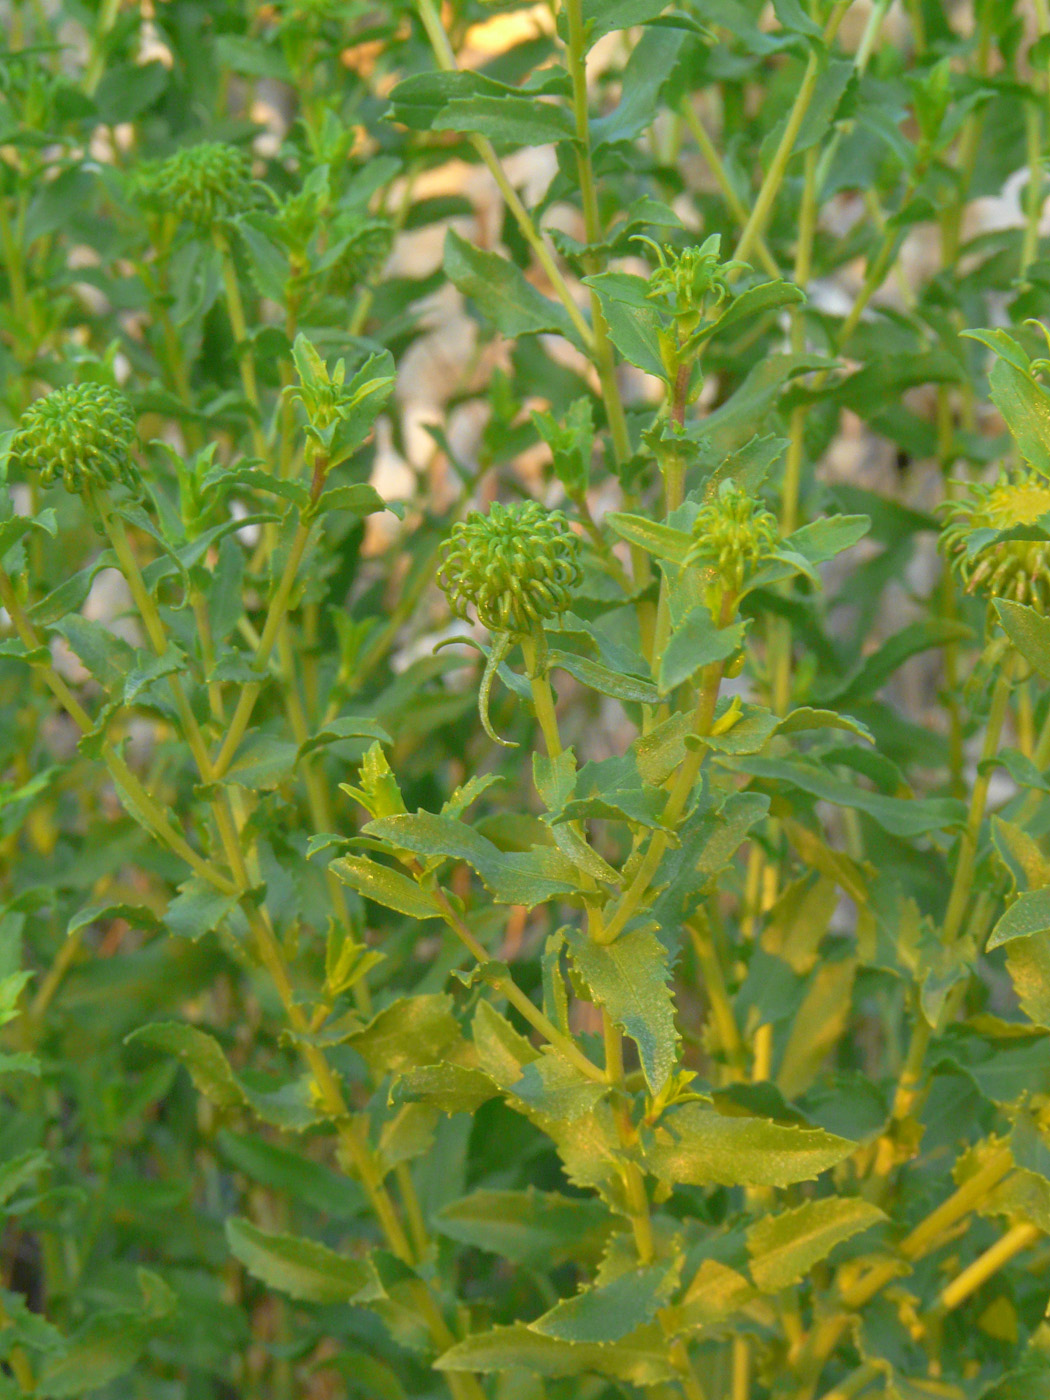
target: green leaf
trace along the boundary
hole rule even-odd
[[[660,15],[667,8],[668,0],[583,0],[583,14],[588,47],[592,46],[601,38],[610,33],[644,24]]]
[[[744,757],[733,761],[735,769],[778,784],[790,784],[815,797],[842,807],[860,810],[870,816],[887,831],[898,837],[913,837],[931,831],[949,830],[964,825],[966,818],[965,805],[956,799],[917,799],[891,797],[863,789],[855,782],[838,778],[816,764],[798,759],[780,759],[761,757]]]
[[[450,1056],[451,1050],[465,1043],[458,1023],[452,1013],[452,998],[443,992],[399,998],[381,1011],[364,1027],[342,1038],[342,1043],[352,1046],[363,1058],[375,1078],[379,1079],[389,1074],[398,1075],[415,1066],[430,1066]]]
[[[256,1183],[335,1219],[353,1219],[367,1210],[367,1198],[362,1187],[345,1175],[321,1164],[304,1155],[301,1150],[285,1147],[256,1135],[219,1129],[217,1143],[222,1157],[230,1167]]]
[[[986,945],[989,951],[1001,946],[1007,946],[1007,968],[1022,1008],[1035,1024],[1050,1028],[1050,889],[1045,888],[1021,894],[996,924]]]
[[[995,598],[993,602],[1005,631],[1020,652],[1044,680],[1050,680],[1050,619],[1039,614],[1035,609],[1007,599]]]
[[[689,533],[642,516],[619,512],[611,512],[603,519],[622,539],[643,549],[655,558],[663,559],[675,564],[683,565],[695,542]]]
[[[818,1129],[800,1128],[753,1117],[725,1116],[702,1104],[686,1104],[665,1114],[654,1131],[645,1153],[649,1170],[666,1184],[784,1186],[813,1179],[851,1154],[857,1144]]]
[[[855,674],[836,688],[821,695],[824,700],[844,705],[866,698],[878,691],[893,673],[907,660],[923,651],[969,639],[972,635],[971,629],[960,623],[950,620],[933,618],[911,624],[881,643],[877,651],[865,660]]]
[[[779,280],[756,285],[734,297],[726,310],[711,327],[704,332],[704,338],[713,337],[732,327],[770,311],[806,301],[805,292],[790,282]],[[846,68],[852,69],[852,64],[845,64]]]
[[[300,758],[321,747],[344,740],[362,738],[389,745],[393,744],[393,740],[385,728],[375,720],[369,717],[351,716],[340,716],[326,723],[323,729],[302,744],[297,752]]]
[[[826,562],[859,542],[870,531],[871,521],[867,515],[838,515],[819,519],[798,529],[784,541],[784,546],[800,555],[813,565]]]
[[[706,604],[701,604],[691,610],[672,632],[660,661],[658,678],[660,694],[665,696],[706,666],[724,660],[740,649],[744,640],[744,624],[740,621],[720,629],[715,623]]]
[[[682,30],[648,28],[635,46],[622,74],[620,102],[612,112],[591,122],[592,143],[596,151],[608,144],[631,141],[650,125],[656,116],[658,99],[665,84],[671,80],[676,71],[678,57],[687,36]]]
[[[989,382],[992,400],[1001,413],[1025,460],[1046,476],[1050,476],[1050,394],[1036,382],[1030,371],[1024,372],[1008,359],[1000,358],[990,371]]]
[[[33,1181],[48,1168],[49,1160],[45,1152],[31,1149],[0,1163],[0,1207],[4,1206],[23,1186]]]
[[[178,886],[178,894],[170,901],[163,920],[172,934],[194,940],[218,929],[226,918],[238,906],[238,895],[225,894],[195,874]]]
[[[373,1267],[364,1260],[348,1258],[316,1242],[287,1235],[263,1231],[243,1218],[233,1217],[226,1221],[226,1234],[232,1252],[251,1274],[269,1287],[298,1300],[326,1304],[364,1302],[384,1296],[384,1292]]]
[[[596,661],[552,648],[547,654],[545,663],[548,670],[563,669],[590,689],[623,701],[647,704],[658,704],[660,697],[658,690],[652,683],[636,677],[618,673]]]
[[[584,278],[584,282],[597,293],[613,344],[626,360],[644,372],[666,381],[667,375],[660,352],[660,319],[652,305],[645,300],[646,281],[632,274],[608,272]]]
[[[543,1336],[573,1343],[611,1343],[621,1340],[653,1317],[666,1291],[667,1269],[660,1265],[629,1270],[606,1284],[592,1287],[560,1302],[529,1325],[531,1330]]]
[[[54,510],[47,507],[31,516],[15,515],[0,522],[0,561],[2,561],[10,549],[28,533],[35,530],[54,538],[57,532],[57,522]]]
[[[511,338],[538,333],[558,333],[579,346],[579,337],[565,309],[536,290],[513,263],[497,254],[477,250],[450,229],[445,240],[444,272],[461,292],[475,303],[482,315],[504,335]]]
[[[489,840],[465,824],[446,817],[421,812],[382,818],[368,823],[363,829],[364,834],[399,848],[427,856],[445,857],[466,862],[474,868],[498,903],[523,904],[529,907],[579,891],[578,877],[572,863],[554,849],[535,847],[529,852],[503,852]]]
[[[369,899],[395,911],[419,920],[441,916],[441,909],[433,895],[408,876],[363,856],[350,856],[333,861],[330,867],[341,881]]]
[[[611,1229],[611,1218],[606,1208],[595,1200],[530,1189],[525,1191],[478,1190],[449,1204],[436,1214],[434,1228],[441,1234],[460,1243],[493,1253],[514,1263],[546,1270],[563,1262],[579,1263],[581,1256],[599,1251]]]
[[[481,1105],[497,1095],[497,1086],[482,1070],[454,1063],[443,1062],[439,1064],[417,1066],[408,1069],[398,1083],[395,1091],[397,1099],[427,1105],[448,1114],[464,1112],[475,1113]]]
[[[837,1244],[887,1219],[885,1212],[860,1197],[828,1197],[807,1202],[793,1210],[762,1217],[747,1230],[747,1240],[752,1278],[763,1292],[775,1293],[802,1280],[816,1264],[825,1258]]]
[[[123,1376],[136,1365],[149,1339],[149,1332],[135,1317],[124,1313],[106,1313],[93,1318],[77,1335],[72,1344],[61,1356],[49,1359],[43,1364],[34,1393],[48,1400],[72,1400],[98,1390]]]
[[[599,945],[584,932],[572,931],[566,935],[572,959],[598,1004],[605,1008],[613,1022],[635,1042],[650,1091],[658,1095],[677,1064],[679,1040],[674,1018],[675,1008],[669,981],[671,972],[665,948],[651,932],[641,929],[628,931],[609,944]]]
[[[389,511],[399,516],[403,516],[404,508],[399,502],[387,502],[368,482],[333,487],[325,491],[319,499],[317,509],[319,513],[335,510],[344,510],[358,517]]]
[[[81,910],[71,918],[67,926],[67,937],[95,923],[109,922],[118,919],[126,920],[132,927],[151,930],[161,927],[161,921],[153,910],[146,906],[124,903],[118,903],[91,905]]]
[[[793,710],[777,724],[775,732],[779,734],[790,734],[809,730],[830,729],[842,729],[853,733],[873,744],[876,740],[866,725],[847,715],[843,715],[835,711],[804,706]]]
[[[577,1376],[593,1372],[640,1386],[653,1385],[676,1378],[676,1372],[667,1359],[667,1344],[660,1329],[652,1325],[616,1343],[570,1343],[539,1335],[522,1323],[475,1333],[446,1351],[434,1364],[439,1371],[488,1373],[518,1368],[543,1377]]]
[[[217,1041],[210,1035],[194,1027],[182,1023],[168,1022],[146,1025],[126,1036],[126,1044],[143,1043],[175,1056],[185,1065],[197,1090],[219,1108],[237,1108],[245,1104],[244,1092]]]
[[[521,146],[535,146],[575,139],[575,129],[572,116],[562,107],[542,98],[501,94],[495,97],[479,94],[468,98],[451,100],[434,118],[432,129],[477,133],[495,142]]]
[[[225,783],[238,785],[250,791],[274,789],[293,775],[299,748],[292,740],[259,731],[249,734],[237,751],[223,777]]]

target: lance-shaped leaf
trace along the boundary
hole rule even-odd
[[[564,1377],[595,1373],[640,1386],[652,1385],[674,1379],[677,1374],[667,1358],[667,1344],[660,1328],[652,1324],[615,1343],[574,1343],[543,1336],[520,1323],[475,1333],[445,1352],[435,1363],[436,1370],[493,1373],[518,1367],[543,1377]]]
[[[785,1186],[814,1178],[847,1157],[857,1144],[822,1130],[791,1126],[756,1117],[726,1116],[701,1103],[689,1103],[671,1111],[660,1120],[646,1149],[646,1163],[654,1175],[667,1184]]]
[[[567,1259],[577,1264],[582,1256],[598,1252],[613,1227],[609,1211],[595,1199],[571,1198],[553,1191],[478,1190],[453,1202],[439,1211],[434,1223],[437,1232],[460,1243],[481,1249],[519,1264],[546,1269]]]
[[[629,1270],[607,1283],[585,1289],[576,1295],[560,1302],[529,1325],[531,1330],[544,1336],[574,1343],[609,1343],[621,1340],[653,1317],[666,1291],[668,1272],[664,1266],[651,1266]]]
[[[298,1300],[326,1304],[361,1302],[383,1297],[385,1291],[369,1261],[344,1256],[317,1242],[262,1230],[243,1218],[233,1217],[226,1222],[226,1232],[231,1250],[252,1275],[268,1286]]]
[[[762,1217],[747,1230],[751,1274],[759,1288],[768,1293],[775,1293],[798,1282],[839,1243],[887,1219],[885,1213],[872,1203],[858,1197],[828,1197],[806,1202],[796,1209]]]

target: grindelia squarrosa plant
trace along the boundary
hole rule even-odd
[[[1044,328],[1050,325],[1050,12],[1043,0],[679,0],[278,0],[269,4],[8,0],[0,84],[0,1396],[118,1400],[854,1400],[1038,1400],[1050,1394],[1050,393]]]

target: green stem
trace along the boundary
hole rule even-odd
[[[699,116],[690,98],[683,99],[680,111],[726,202],[727,207],[742,229],[747,225],[749,216],[747,210],[732,184],[725,166]],[[781,276],[780,268],[761,235],[756,235],[754,243],[759,259],[771,277],[778,280]]]
[[[107,743],[102,752],[103,762],[119,787],[123,788],[144,820],[143,824],[209,884],[227,894],[235,892],[236,887],[219,869],[192,849],[181,834],[171,824],[167,816],[149,794],[122,757]],[[46,645],[23,611],[9,576],[0,569],[0,599],[12,620],[19,636],[28,650],[38,650]],[[39,666],[39,671],[48,687],[82,732],[87,734],[95,727],[90,717],[73,695],[63,678],[50,666]]]
[[[471,135],[469,139],[495,181],[507,206],[548,277],[555,292],[561,301],[588,351],[593,353],[595,342],[594,334],[581,314],[550,249],[507,177],[491,142],[485,137]],[[447,72],[457,71],[456,58],[433,0],[417,0],[419,14],[433,49],[439,68]]]
[[[779,191],[801,127],[812,100],[820,73],[820,57],[817,49],[812,49],[800,85],[775,154],[760,188],[750,215],[733,254],[733,260],[746,261],[758,237],[763,231],[773,204]],[[823,46],[827,47],[832,44],[852,0],[836,0],[822,35]]]
[[[458,915],[445,892],[439,885],[430,890],[440,907],[442,918],[476,960],[484,978],[492,988],[507,999],[530,1025],[588,1078],[597,1083],[607,1084],[606,1073],[586,1057],[571,1038],[562,1033],[515,983],[511,977],[494,970],[490,971],[492,961],[488,952],[478,941],[464,920]],[[422,869],[414,860],[409,867],[418,878],[423,874]]]
[[[254,669],[260,672],[265,670],[287,613],[289,600],[309,538],[311,523],[299,520],[278,586],[271,600],[263,630],[252,662]],[[263,684],[261,680],[248,682],[243,686],[226,736],[213,764],[215,778],[221,777],[229,766],[246,731]]]
[[[262,426],[262,412],[253,353],[249,342],[247,325],[238,277],[229,241],[222,231],[214,230],[213,240],[220,257],[225,296],[245,396],[252,410],[251,431],[255,453],[264,462],[268,460],[269,452]]]
[[[572,86],[572,96],[577,148],[577,165],[586,236],[589,244],[599,244],[603,232],[600,219],[590,143],[586,63],[586,40],[582,0],[564,0],[568,32],[567,60]],[[620,465],[630,457],[630,440],[622,398],[616,377],[615,355],[599,297],[592,288],[590,296],[594,343],[594,355],[608,415],[615,460]],[[600,270],[600,263],[589,253],[584,259],[587,272],[592,275]]]
[[[1011,1259],[1037,1241],[1042,1233],[1039,1227],[1029,1222],[1023,1222],[1014,1226],[998,1241],[989,1248],[944,1288],[939,1299],[939,1310],[950,1311],[958,1307]]]
[[[655,831],[630,885],[621,897],[598,940],[603,943],[612,943],[621,933],[644,899],[670,841],[668,830]],[[680,821],[707,751],[701,743],[689,750],[679,767],[661,818],[663,828],[673,829]],[[699,739],[710,731],[721,682],[724,663],[718,662],[706,667],[694,719],[693,732]]]

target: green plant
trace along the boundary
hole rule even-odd
[[[534,5],[422,0],[126,5],[11,2],[0,79],[0,1029],[0,1397],[594,1400],[642,1392],[656,1400],[1029,1400],[1050,1387],[1045,1235],[1050,1231],[1050,619],[1050,395],[1040,350],[1050,279],[1042,217],[1050,90],[1050,15],[1045,4],[792,0],[570,0]],[[389,454],[411,467],[395,500]],[[1010,217],[975,225],[993,197]]]

